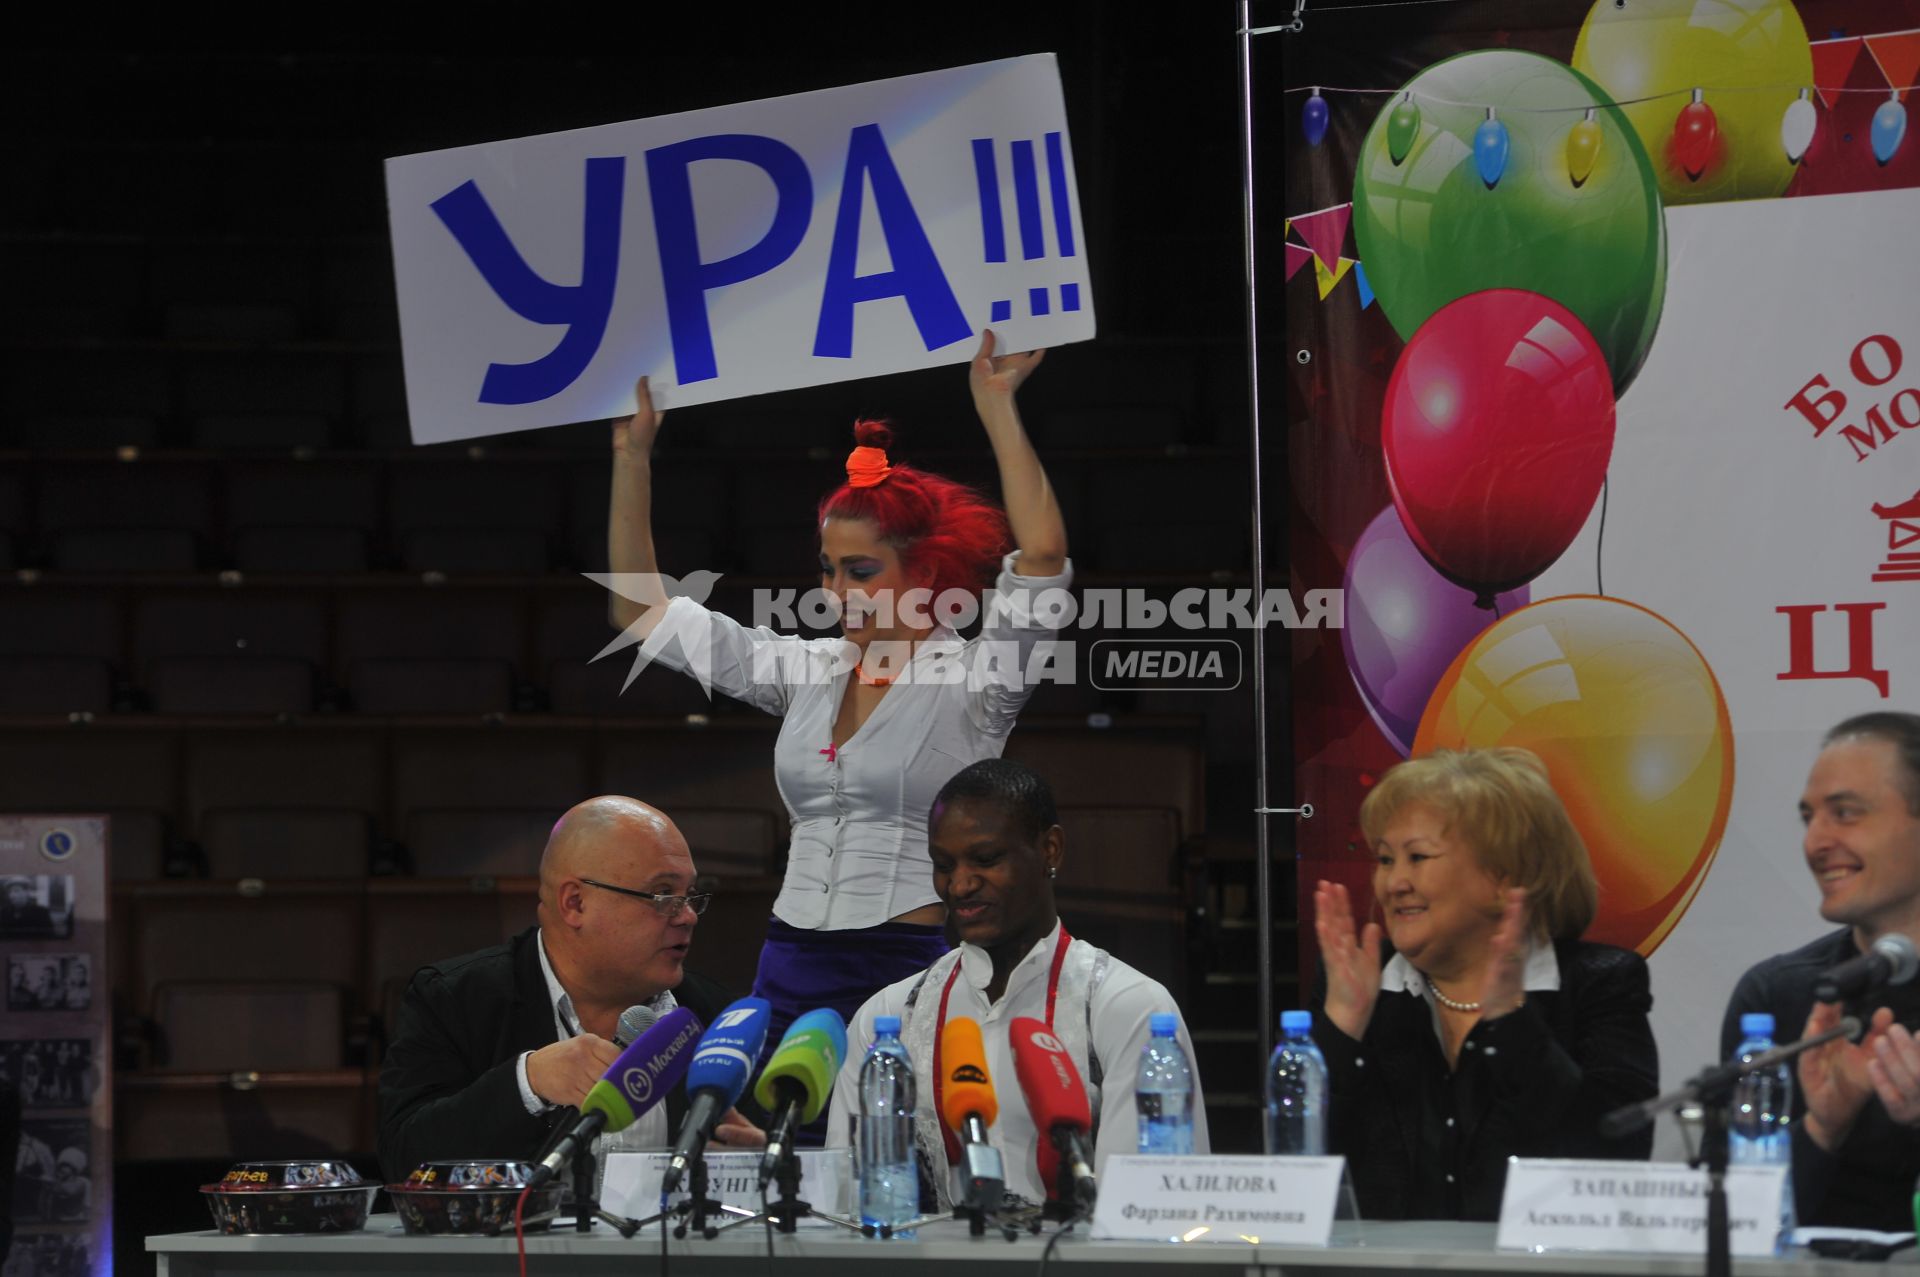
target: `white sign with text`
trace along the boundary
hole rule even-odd
[[[602,1205],[610,1212],[635,1218],[649,1217],[661,1210],[661,1185],[670,1151],[608,1154],[601,1196]],[[798,1151],[801,1173],[799,1196],[817,1211],[846,1216],[854,1201],[851,1153],[846,1149],[805,1149]],[[762,1155],[756,1152],[707,1152],[708,1197],[727,1206],[757,1212],[762,1207],[757,1175]],[[687,1183],[667,1203],[675,1207],[689,1200]],[[778,1201],[777,1185],[769,1184],[767,1202]]]
[[[630,414],[636,378],[647,373],[657,407],[680,406],[966,361],[989,326],[1006,353],[1093,338],[1093,295],[1056,58],[1040,54],[792,96],[395,158],[385,167],[412,436],[420,444]]]
[[[1091,1232],[1093,1238],[1325,1246],[1330,1236],[1345,1159],[1340,1157],[1162,1156],[1116,1155],[1105,1160]]]
[[[1708,1175],[1685,1164],[1512,1158],[1509,1164],[1496,1242],[1500,1249],[1553,1250],[1601,1250],[1700,1255],[1706,1250]],[[1736,1165],[1726,1174],[1732,1255],[1761,1257],[1772,1256],[1781,1225],[1785,1168]]]

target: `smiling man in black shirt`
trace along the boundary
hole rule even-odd
[[[1871,1021],[1871,1030],[1859,1045],[1838,1041],[1802,1057],[1796,1081],[1793,1163],[1799,1224],[1901,1230],[1913,1227],[1912,1201],[1920,1165],[1920,1045],[1912,1031],[1920,1026],[1920,983],[1875,990],[1842,1006],[1816,1002],[1812,990],[1823,972],[1869,949],[1880,937],[1898,933],[1920,941],[1920,714],[1874,713],[1850,719],[1829,731],[1799,804],[1806,831],[1802,848],[1821,893],[1820,916],[1844,929],[1752,967],[1736,986],[1723,1024],[1722,1055],[1731,1056],[1740,1044],[1739,1019],[1746,1012],[1771,1012],[1780,1038],[1821,1032],[1849,1013]]]

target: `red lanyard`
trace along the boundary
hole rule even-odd
[[[962,1151],[957,1137],[945,1121],[943,1104],[944,1074],[942,1063],[942,1041],[947,1020],[949,997],[961,970],[962,962],[957,960],[942,990],[934,1040],[933,1069],[934,1111],[943,1136],[949,1165],[958,1165]],[[1073,940],[1062,923],[1048,978],[1045,1021],[1050,1031],[1053,1025],[1060,976],[1066,954]]]

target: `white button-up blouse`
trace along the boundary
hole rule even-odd
[[[927,811],[941,786],[969,763],[998,756],[1032,688],[1032,675],[1051,663],[1053,637],[1066,618],[1049,610],[1043,591],[1067,589],[1073,575],[1070,561],[1057,577],[1014,576],[1015,552],[1007,555],[986,604],[980,636],[964,641],[942,626],[921,644],[862,726],[836,750],[831,748],[833,728],[857,654],[854,644],[839,638],[809,639],[745,625],[681,596],[673,598],[649,646],[662,664],[692,674],[704,663],[715,689],[784,719],[775,747],[775,777],[793,827],[785,880],[772,912],[790,926],[817,931],[873,927],[921,906],[936,903],[928,847]],[[688,659],[705,643],[704,662]],[[1072,662],[1062,661],[1061,676],[1070,676]]]

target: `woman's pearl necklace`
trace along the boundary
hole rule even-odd
[[[1470,1002],[1459,1002],[1448,997],[1430,977],[1426,977],[1426,985],[1442,1005],[1452,1010],[1462,1012],[1475,1012],[1481,1009],[1482,1003],[1478,1001]]]

